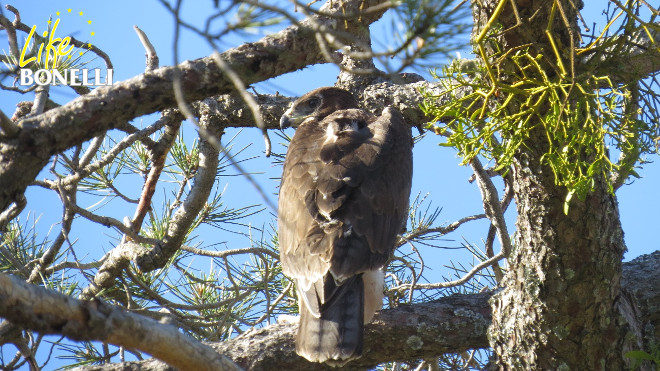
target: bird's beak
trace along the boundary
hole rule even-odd
[[[304,122],[310,116],[303,116],[296,113],[293,109],[292,107],[285,111],[280,120],[280,128],[285,129],[289,127],[293,127],[296,128]]]
[[[281,117],[280,122],[280,127],[282,130],[292,126],[293,122],[286,113]]]
[[[284,113],[281,118],[280,121],[280,127],[282,130],[295,125],[295,120],[293,120],[291,116],[293,113],[293,107],[289,107]]]

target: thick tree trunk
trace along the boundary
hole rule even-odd
[[[504,289],[492,298],[493,321],[490,331],[490,338],[501,368],[512,369],[563,369],[582,370],[623,369],[623,341],[627,326],[617,309],[617,299],[620,293],[621,260],[625,249],[616,200],[601,182],[585,201],[577,200],[571,202],[568,215],[562,213],[566,190],[554,185],[554,177],[549,168],[539,162],[544,152],[527,149],[516,157],[514,168],[515,190],[518,216],[515,246],[509,257],[509,270],[503,282]]]
[[[604,179],[597,179],[595,189],[583,200],[572,199],[568,214],[563,214],[567,188],[556,185],[552,169],[541,159],[547,151],[547,137],[540,122],[515,157],[513,163],[514,189],[518,215],[515,245],[508,258],[509,269],[502,283],[504,289],[492,298],[493,320],[489,332],[490,343],[496,354],[496,364],[501,369],[624,370],[624,341],[628,327],[618,308],[622,257],[625,250],[616,199],[609,191]],[[504,53],[518,47],[529,48],[531,55],[544,55],[540,62],[550,76],[556,70],[556,58],[546,33],[549,29],[561,54],[567,61],[578,32],[575,9],[569,1],[560,1],[550,27],[548,22],[554,1],[529,1],[507,2],[498,20],[505,31],[494,36]],[[500,1],[475,2],[475,36],[485,26]],[[506,62],[499,67],[506,71]],[[519,17],[511,7],[513,2]],[[562,20],[561,11],[567,17]]]

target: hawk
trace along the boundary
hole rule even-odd
[[[299,302],[300,320],[296,343],[296,352],[310,361],[339,366],[361,356],[363,347],[363,327],[382,306],[384,283],[383,268],[395,247],[398,233],[405,227],[411,187],[412,169],[412,143],[411,130],[397,110],[385,107],[380,118],[362,110],[349,92],[332,86],[311,91],[299,98],[281,118],[280,127],[298,126],[285,159],[279,196],[278,217],[280,256],[284,273],[295,280]]]

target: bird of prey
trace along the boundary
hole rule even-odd
[[[281,118],[280,127],[298,126],[286,154],[279,196],[278,217],[280,256],[284,273],[295,281],[299,300],[300,321],[296,342],[296,352],[311,361],[340,366],[362,354],[364,326],[382,306],[384,282],[383,268],[395,247],[398,235],[405,227],[408,211],[412,172],[412,140],[410,128],[396,109],[386,107],[379,118],[360,108],[353,96],[347,91],[332,86],[311,91],[294,102]]]

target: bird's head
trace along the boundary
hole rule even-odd
[[[323,87],[309,92],[297,99],[289,109],[282,115],[279,126],[283,129],[289,127],[297,127],[307,120],[312,119],[320,120],[332,113],[338,110],[353,108],[358,108],[357,102],[351,94],[345,90],[333,87]]]

